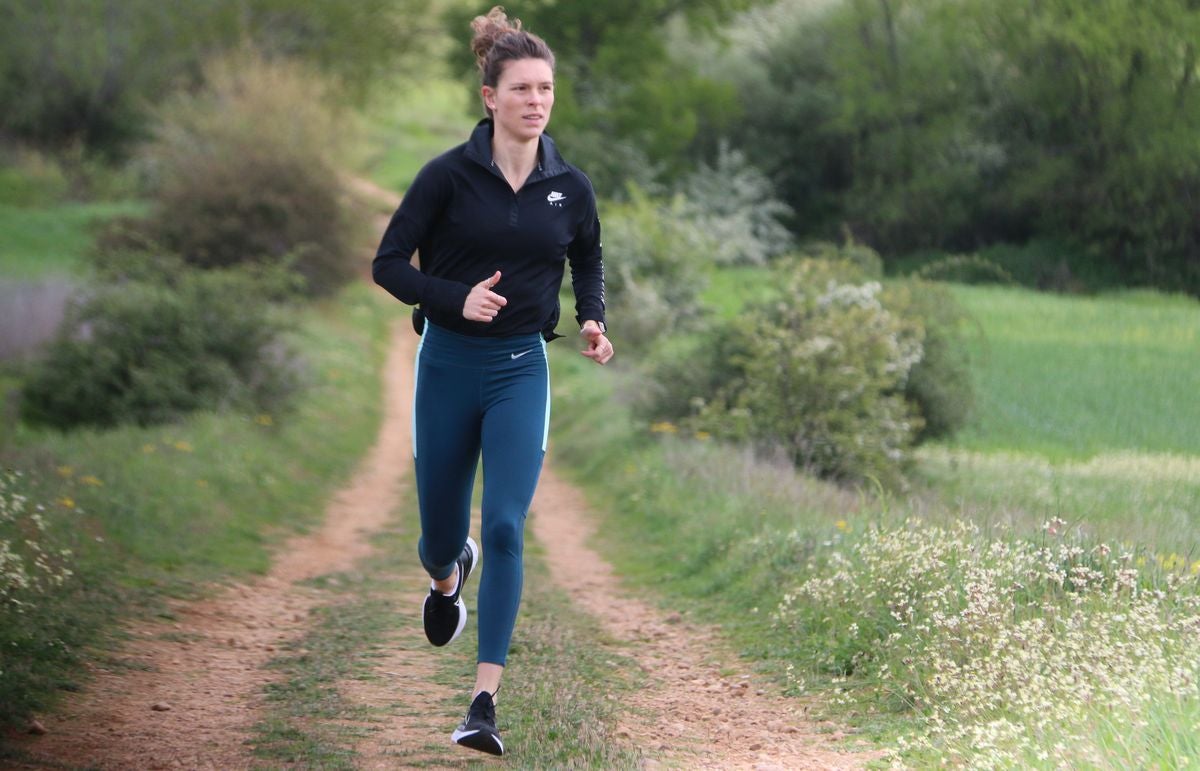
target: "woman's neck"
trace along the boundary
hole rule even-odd
[[[492,138],[493,161],[500,170],[514,191],[519,191],[536,166],[538,159],[539,138],[535,137],[531,140],[519,140],[496,131]]]

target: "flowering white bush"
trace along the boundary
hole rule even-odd
[[[1065,522],[1051,520],[1038,541],[988,539],[975,525],[961,522],[945,529],[909,519],[901,528],[872,527],[854,540],[837,539],[808,564],[810,577],[785,595],[776,610],[775,622],[826,647],[825,667],[839,674],[856,673],[879,688],[844,691],[841,698],[867,707],[883,696],[897,706],[914,708],[926,719],[927,733],[901,741],[898,757],[933,755],[972,767],[1010,767],[1032,765],[1155,765],[1179,761],[1200,722],[1200,601],[1197,575],[1185,561],[1174,571],[1146,570],[1147,556],[1101,544],[1088,547],[1064,539]],[[1179,705],[1164,714],[1162,704]]]
[[[711,347],[713,351],[728,351],[728,361],[714,365],[733,371],[714,393],[700,394],[692,427],[727,439],[746,440],[783,449],[796,466],[833,479],[856,481],[873,479],[893,487],[903,484],[902,471],[912,439],[923,421],[903,395],[906,378],[923,356],[923,330],[917,322],[893,314],[880,302],[880,282],[862,279],[851,264],[804,260],[778,268],[778,295],[751,305],[721,333],[727,337]]]
[[[706,235],[713,247],[708,256],[713,263],[724,265],[763,265],[793,249],[792,235],[780,222],[792,215],[791,209],[779,200],[768,177],[748,162],[744,154],[723,144],[713,167],[703,164],[683,182],[682,213],[692,227]]]
[[[0,609],[7,606],[18,611],[28,603],[27,595],[50,586],[61,585],[72,573],[64,563],[71,555],[69,550],[50,551],[43,543],[47,528],[43,505],[35,504],[31,509],[27,498],[18,491],[19,472],[7,470],[0,474]]]

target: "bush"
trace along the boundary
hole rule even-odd
[[[761,265],[789,251],[793,245],[791,233],[780,222],[792,215],[792,210],[777,198],[770,180],[759,170],[747,162],[744,154],[722,144],[715,165],[701,164],[700,168],[685,179],[680,191],[685,195],[683,211],[694,227],[705,234],[715,247],[710,260],[721,265]]]
[[[833,262],[805,259],[777,269],[774,297],[748,307],[741,316],[714,329],[711,335],[656,372],[668,398],[660,392],[658,404],[678,413],[685,402],[693,414],[683,420],[691,429],[783,451],[795,465],[827,478],[855,482],[873,479],[888,485],[901,485],[909,446],[924,422],[902,394],[909,373],[922,356],[922,326],[886,310],[880,300],[881,284],[864,278],[862,269],[847,261]],[[688,362],[701,373],[689,377],[685,373]],[[662,381],[662,376],[679,378],[678,382]],[[680,388],[697,388],[686,395]]]
[[[618,258],[607,262],[606,288],[611,316],[620,319],[618,334],[624,346],[633,350],[643,350],[653,341],[690,327],[700,316],[699,294],[705,285],[704,271],[699,268],[716,248],[711,240],[691,226],[682,211],[684,205],[682,197],[666,203],[653,200],[640,188],[630,185],[628,202],[611,204],[605,208],[603,222],[605,250]]]
[[[329,295],[353,276],[356,224],[336,172],[342,129],[326,104],[326,93],[316,76],[291,63],[269,62],[253,54],[244,53],[212,63],[206,75],[207,86],[202,92],[180,96],[164,106],[156,138],[145,153],[156,204],[145,226],[149,238],[182,255],[190,264],[206,268],[292,259],[312,295]]]
[[[927,282],[906,281],[886,287],[881,297],[883,304],[890,311],[922,327],[923,355],[913,367],[904,385],[904,397],[917,408],[923,419],[923,426],[914,438],[917,442],[951,435],[966,424],[974,404],[974,392],[965,337],[970,318],[956,301],[946,286]]]
[[[90,298],[71,310],[60,337],[36,363],[22,391],[21,411],[24,419],[64,430],[82,425],[111,426],[123,423],[148,424],[167,421],[191,410],[239,408],[278,411],[298,387],[297,373],[279,336],[283,326],[267,301],[277,289],[244,271],[170,270],[168,260],[161,272],[172,275],[169,281],[142,276],[139,280],[101,285]]]

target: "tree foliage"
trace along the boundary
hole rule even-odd
[[[1192,0],[1108,0],[1101,11],[1085,0],[845,0],[835,3],[805,4],[756,28],[765,42],[745,54],[737,79],[746,109],[746,130],[735,137],[754,161],[772,172],[801,232],[829,234],[847,224],[855,235],[889,255],[920,248],[971,249],[995,241],[1047,237],[1084,245],[1098,261],[1118,265],[1126,280],[1200,287],[1200,223],[1194,202],[1200,193],[1200,88],[1197,84],[1200,5]]]
[[[78,141],[90,148],[116,153],[143,132],[146,108],[180,87],[191,87],[200,80],[202,63],[215,53],[249,44],[270,55],[298,58],[315,65],[340,83],[339,93],[349,99],[361,99],[372,85],[420,48],[430,25],[418,0],[356,0],[352,4],[321,0],[213,0],[191,3],[164,3],[149,0],[6,0],[0,25],[0,132],[50,147]]]
[[[726,126],[739,109],[731,86],[699,74],[693,63],[672,57],[667,27],[680,24],[684,35],[705,35],[738,12],[762,0],[597,0],[586,2],[533,1],[506,7],[510,15],[520,18],[526,28],[544,38],[555,52],[557,67],[553,131],[573,161],[586,169],[603,192],[619,195],[630,178],[643,184],[664,176],[674,178],[693,166],[687,152],[701,130]],[[482,9],[447,15],[456,40],[463,36],[470,18]],[[463,71],[472,65],[467,45],[455,50],[455,60]]]

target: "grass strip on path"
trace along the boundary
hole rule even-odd
[[[316,611],[314,629],[273,664],[286,675],[285,681],[270,688],[269,716],[257,727],[256,753],[266,761],[308,768],[415,767],[475,766],[487,762],[488,757],[452,745],[448,736],[466,712],[475,671],[477,579],[470,581],[463,596],[470,612],[466,631],[451,645],[439,650],[429,646],[420,627],[420,604],[429,584],[415,556],[415,499],[410,495],[404,511],[397,515],[395,526],[373,539],[378,552],[355,571],[316,579],[313,584],[327,593],[328,602]],[[638,758],[613,739],[621,691],[633,681],[628,660],[595,643],[600,634],[593,620],[572,607],[563,593],[551,583],[533,541],[526,549],[526,579],[521,611],[498,704],[498,722],[508,753],[505,764],[517,768],[638,768]]]

